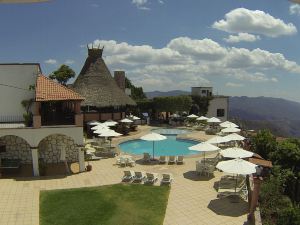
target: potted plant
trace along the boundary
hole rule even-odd
[[[92,169],[92,165],[89,164],[89,160],[88,162],[87,160],[88,164],[86,167],[86,170],[89,171],[93,170]]]

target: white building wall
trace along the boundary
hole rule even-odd
[[[40,68],[38,64],[0,64],[0,108],[1,106],[0,115],[0,122],[19,122],[23,121],[23,114],[25,111],[21,103],[22,100],[28,100],[35,97],[35,93],[34,90],[29,91],[29,85],[35,85],[37,76],[40,72]]]
[[[197,96],[206,97],[210,96],[209,93],[213,94],[212,93],[213,89],[212,87],[192,87],[191,90],[191,95],[193,96]],[[202,93],[202,91],[205,91],[205,93]]]
[[[229,102],[229,98],[227,97],[220,97],[214,96],[212,100],[209,103],[208,111],[206,116],[209,117],[216,117],[223,121],[224,121],[228,120]],[[223,117],[217,116],[217,110],[219,109],[224,109],[224,115]]]

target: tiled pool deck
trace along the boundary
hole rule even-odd
[[[215,189],[216,183],[220,178],[223,173],[215,171],[215,177],[211,178],[202,177],[195,175],[195,162],[200,156],[187,158],[186,157],[184,165],[145,165],[137,163],[136,166],[130,169],[138,171],[147,171],[161,173],[168,172],[172,173],[174,178],[172,185],[165,217],[164,222],[165,225],[230,225],[244,225],[247,219],[247,215],[248,203],[243,201],[237,203],[233,203],[228,199],[217,199],[217,193]],[[92,171],[65,177],[34,178],[14,179],[0,179],[0,225],[39,225],[39,194],[40,190],[45,190],[96,186],[120,183],[124,168],[120,168],[115,165],[116,160],[115,158],[91,162],[93,169]],[[140,132],[132,136],[116,140],[116,143],[123,139],[129,139],[140,136],[146,133],[150,128],[146,126],[140,128]],[[189,134],[190,138],[204,140],[210,137],[200,132]]]

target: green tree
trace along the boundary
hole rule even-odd
[[[207,97],[195,96],[191,96],[193,103],[199,107],[195,108],[195,105],[190,112],[190,113],[202,115],[206,115],[208,110],[210,100],[214,99],[212,98],[214,97]]]
[[[268,130],[260,130],[257,134],[253,139],[253,147],[254,152],[255,152],[263,157],[263,158],[268,159],[269,159],[269,154],[277,149],[277,144],[275,136]]]
[[[132,99],[137,100],[135,101],[140,100],[142,100],[147,98],[144,92],[143,93],[143,89],[142,87],[138,87],[134,86],[128,78],[125,78],[125,87],[131,89],[131,95]]]
[[[67,81],[71,78],[75,77],[75,73],[69,66],[65,65],[61,65],[56,71],[52,72],[49,76],[50,79],[54,79],[58,81],[57,82],[63,85],[66,85]]]
[[[170,113],[178,112],[189,111],[192,104],[192,100],[190,96],[169,96],[167,97],[157,97],[153,99],[153,103],[156,110],[162,112],[172,112]]]

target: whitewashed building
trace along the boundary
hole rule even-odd
[[[208,97],[212,99],[209,102],[208,110],[206,116],[209,117],[216,117],[220,119],[221,121],[225,121],[228,120],[229,114],[229,98],[228,96],[214,95],[213,92],[213,87],[192,87],[191,90],[191,95],[193,96]]]

